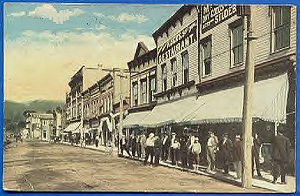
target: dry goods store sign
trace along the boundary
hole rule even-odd
[[[166,42],[160,47],[158,49],[158,62],[159,64],[164,61],[168,59],[192,44],[193,43],[197,41],[197,21],[194,21],[188,26],[182,30],[181,31]]]
[[[205,5],[203,6],[202,7],[202,33],[203,33],[213,28],[219,24],[223,22],[231,17],[237,13],[237,9],[236,5]]]

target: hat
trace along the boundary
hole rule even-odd
[[[176,135],[176,133],[174,132],[172,132],[172,135]]]
[[[197,137],[195,137],[195,141],[199,141],[199,138]]]
[[[151,133],[150,132],[149,137],[154,137],[154,135],[155,134]]]
[[[238,139],[241,139],[241,136],[240,135],[236,135],[237,140]]]
[[[228,136],[229,134],[228,133],[224,133],[223,136]]]
[[[184,130],[187,130],[189,128],[185,127],[184,126]]]

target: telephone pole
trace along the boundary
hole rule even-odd
[[[254,32],[254,25],[255,23],[253,19],[255,15],[255,7],[245,6],[244,9],[248,9],[248,14],[245,14],[247,21],[247,47],[246,54],[245,75],[244,93],[243,110],[243,150],[243,162],[244,168],[242,178],[242,186],[245,188],[252,188],[252,113],[253,95],[254,73],[255,41]]]

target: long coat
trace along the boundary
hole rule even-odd
[[[276,137],[275,135],[272,141],[272,156],[273,160],[278,161],[282,161],[286,163],[289,161],[289,153],[290,147],[291,145],[289,140],[286,136],[282,135],[277,135]]]
[[[243,153],[242,155],[243,151],[243,145],[241,140],[236,140],[233,145],[232,158],[232,160],[233,162],[242,161]]]
[[[222,140],[219,144],[220,154],[224,163],[229,164],[232,160],[232,151],[233,145],[232,141],[228,138],[224,144],[224,140]]]

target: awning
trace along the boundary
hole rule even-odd
[[[242,121],[244,86],[242,86],[220,91],[198,97],[197,104],[194,105],[193,111],[181,119],[181,123],[198,124],[208,123],[229,122],[238,122]],[[272,122],[278,121],[285,124],[286,118],[286,110],[288,91],[289,86],[287,73],[282,75],[253,83],[253,104],[252,111],[253,117]],[[190,107],[193,107],[191,104]]]
[[[194,107],[197,102],[196,98],[195,96],[192,96],[184,98],[183,99],[167,103],[155,106],[151,112],[141,123],[146,127],[157,127],[174,123],[179,122],[181,121],[182,117],[186,116],[190,113],[192,108]]]
[[[81,123],[79,122],[73,122],[75,123],[70,123],[64,130],[64,132],[66,132],[79,133],[79,128]]]
[[[151,111],[140,111],[142,112],[131,113],[127,116],[126,117],[123,122],[123,127],[126,128],[130,128],[135,127],[142,126],[142,121],[149,115]]]

